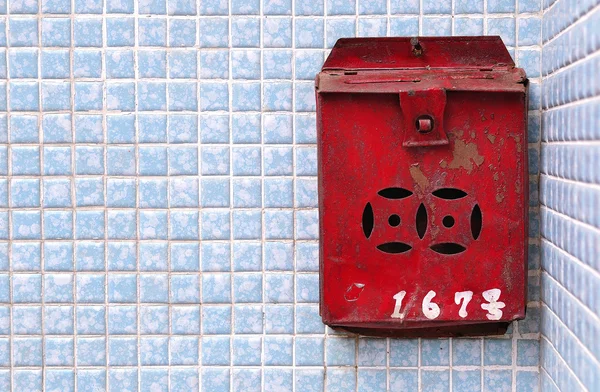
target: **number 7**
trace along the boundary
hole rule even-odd
[[[455,302],[457,305],[460,304],[460,301],[463,300],[462,305],[459,311],[459,315],[461,318],[465,318],[468,314],[469,313],[465,310],[468,304],[471,300],[473,296],[473,292],[471,291],[465,291],[463,292],[456,292],[455,295]]]

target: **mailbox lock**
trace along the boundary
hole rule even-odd
[[[423,134],[431,132],[433,128],[433,120],[431,116],[425,115],[423,115],[418,117],[415,124],[418,131],[419,132]]]

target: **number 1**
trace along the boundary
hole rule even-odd
[[[405,316],[404,315],[400,313],[402,302],[406,294],[406,291],[401,291],[399,292],[392,297],[396,300],[395,304],[394,311],[391,315],[392,318],[402,318]]]

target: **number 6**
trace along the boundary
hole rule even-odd
[[[433,319],[437,318],[440,314],[440,310],[439,306],[431,301],[437,294],[431,289],[424,298],[422,304],[422,310],[424,315],[429,319]]]

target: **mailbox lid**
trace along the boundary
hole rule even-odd
[[[515,67],[514,62],[499,36],[485,36],[481,37],[419,37],[418,41],[422,48],[422,53],[416,57],[413,51],[410,37],[357,38],[344,38],[338,40],[324,64],[322,70],[413,69],[447,68],[460,69],[487,69],[497,67]]]

